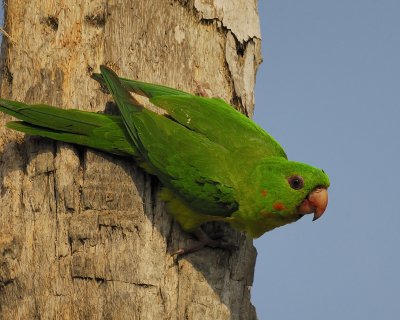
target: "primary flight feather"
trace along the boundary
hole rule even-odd
[[[167,210],[180,224],[184,230],[195,233],[205,245],[215,245],[214,241],[207,238],[200,232],[200,225],[208,221],[224,221],[255,238],[274,228],[296,221],[307,213],[314,213],[314,220],[322,215],[328,203],[327,189],[330,180],[323,170],[302,163],[289,161],[283,149],[278,142],[256,124],[220,99],[195,96],[182,91],[158,85],[120,78],[109,68],[101,66],[101,74],[96,74],[92,77],[108,88],[120,110],[121,116],[113,116],[76,110],[65,110],[46,105],[29,105],[0,98],[0,110],[22,120],[7,122],[7,127],[30,134],[82,145],[101,150],[112,154],[132,157],[143,169],[159,178],[163,185],[161,197],[166,203]],[[129,92],[147,97],[152,104],[164,110],[166,114],[159,114],[145,108]]]

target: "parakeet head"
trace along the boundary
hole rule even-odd
[[[328,195],[327,190],[330,183],[327,174],[322,170],[303,163],[289,161],[284,158],[266,158],[256,169],[253,173],[253,181],[256,188],[259,214],[265,218],[259,220],[260,226],[259,230],[252,235],[256,237],[263,233],[272,229],[297,220],[306,214],[314,213],[314,220],[318,219],[324,212],[328,203]]]

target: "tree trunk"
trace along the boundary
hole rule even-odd
[[[163,203],[157,199],[158,181],[137,168],[132,161],[72,145],[20,134],[5,128],[4,124],[11,117],[1,116],[0,147],[0,319],[256,319],[250,299],[256,253],[251,240],[225,226],[211,224],[208,229],[223,230],[230,241],[235,242],[239,249],[233,252],[207,248],[179,259],[171,256],[171,252],[192,243],[193,239],[179,228],[165,212]],[[89,78],[101,63],[110,66],[121,76],[159,83],[196,93],[206,91],[208,95],[221,97],[247,114],[252,115],[255,73],[260,61],[260,38],[256,0],[189,0],[69,1],[32,0],[28,1],[5,1],[5,29],[8,35],[3,37],[1,64],[1,96],[30,103],[46,103],[68,109],[75,108],[92,111],[104,111],[110,96],[101,92],[97,83]]]

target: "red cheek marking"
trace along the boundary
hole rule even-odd
[[[276,202],[275,204],[274,202],[273,208],[278,211],[284,210],[285,208],[285,206],[280,202]]]
[[[260,191],[262,197],[266,197],[268,192],[266,189],[262,189],[261,192]]]

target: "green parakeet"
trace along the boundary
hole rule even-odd
[[[328,203],[329,178],[322,170],[303,163],[290,161],[279,143],[256,124],[220,99],[195,96],[182,91],[158,85],[120,78],[109,68],[101,66],[101,74],[92,75],[94,79],[107,86],[120,110],[121,116],[116,116],[73,110],[65,110],[43,104],[35,105],[0,99],[0,110],[21,120],[6,123],[8,128],[31,134],[90,147],[110,153],[134,158],[136,163],[149,173],[158,177],[162,184],[161,198],[165,201],[167,210],[179,223],[183,229],[196,234],[202,243],[199,247],[206,245],[217,246],[216,242],[210,239],[201,232],[200,225],[208,221],[223,221],[255,238],[270,230],[295,221],[309,213],[314,213],[314,220],[322,215]],[[159,115],[141,105],[130,92],[147,97],[152,104],[166,112]]]

